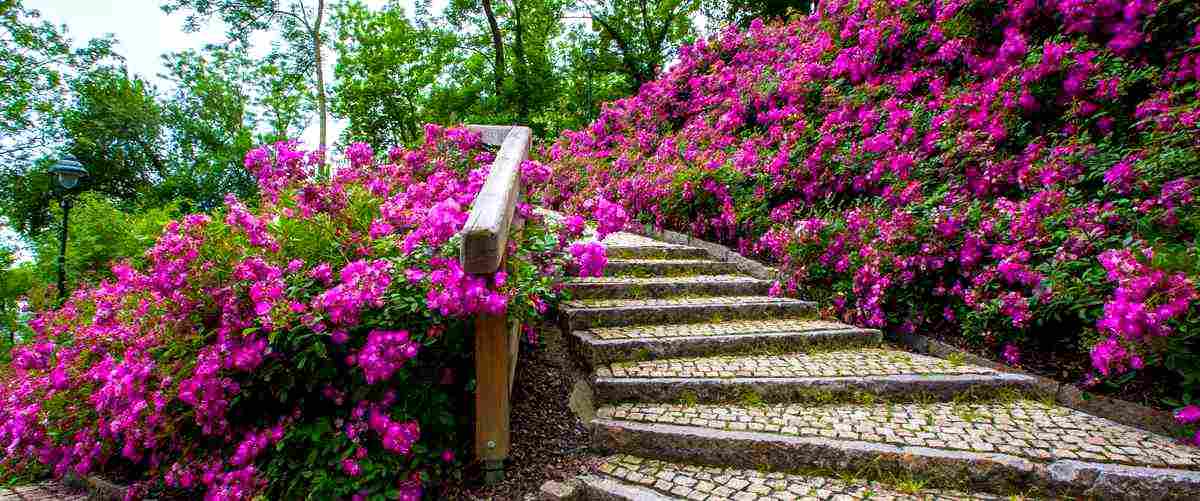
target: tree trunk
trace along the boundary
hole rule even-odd
[[[487,18],[491,34],[493,47],[495,55],[494,60],[495,91],[498,98],[502,95],[505,70],[504,57],[504,46],[498,23],[491,5],[491,0],[482,0],[483,9]]]
[[[513,51],[516,61],[514,75],[517,81],[518,101],[518,111],[520,119],[523,125],[528,125],[529,120],[530,100],[529,73],[529,65],[526,57],[523,37],[524,33],[524,27],[522,23],[520,0],[513,0],[513,14],[515,41]]]
[[[313,41],[314,60],[316,70],[318,111],[320,115],[319,125],[320,131],[320,150],[324,151],[327,146],[327,100],[324,77],[321,30],[325,0],[318,0],[316,19],[311,33]],[[319,175],[323,178],[329,178],[328,162],[324,162],[319,168]]]

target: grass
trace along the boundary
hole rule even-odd
[[[686,407],[693,407],[699,404],[699,396],[694,391],[686,390],[681,392],[678,400],[679,405],[682,405]]]

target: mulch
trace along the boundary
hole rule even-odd
[[[547,480],[566,480],[601,463],[601,457],[588,451],[589,432],[568,406],[569,397],[576,375],[569,359],[562,335],[556,328],[542,328],[537,346],[523,345],[518,359],[512,401],[512,448],[505,469],[505,480],[493,485],[479,485],[479,468],[468,469],[465,476],[469,480],[461,485],[450,486],[442,499],[456,499],[522,500],[532,498]]]

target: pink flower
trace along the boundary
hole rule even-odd
[[[603,270],[607,264],[606,250],[604,246],[595,242],[572,244],[569,249],[579,270],[579,276],[584,277],[597,277],[602,276]]]
[[[1181,424],[1191,424],[1200,422],[1200,405],[1188,405],[1178,410],[1175,414],[1175,419]]]
[[[1011,343],[1007,343],[1004,347],[1002,356],[1006,363],[1015,366],[1020,364],[1020,352],[1017,346]]]

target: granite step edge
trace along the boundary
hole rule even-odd
[[[697,247],[667,244],[663,245],[605,245],[606,254],[609,259],[706,259],[710,257],[707,250]]]
[[[765,350],[803,351],[807,349],[850,348],[879,346],[882,342],[882,335],[878,330],[857,328],[848,326],[844,329],[822,329],[711,335],[627,338],[623,339],[601,339],[588,330],[574,330],[568,338],[573,350],[593,367],[614,362],[650,359],[702,356],[721,354],[732,355]]]
[[[663,277],[678,276],[730,274],[738,274],[738,267],[730,262],[705,259],[690,259],[682,260],[660,259],[609,259],[603,271],[605,276],[613,277],[626,276],[659,276]]]
[[[746,277],[740,280],[686,281],[673,280],[669,277],[658,277],[657,281],[641,283],[630,282],[618,283],[608,283],[566,282],[564,289],[575,299],[634,299],[639,297],[658,298],[677,296],[743,296],[766,295],[769,291],[772,282]]]
[[[596,327],[673,323],[697,323],[718,320],[767,318],[799,318],[816,314],[816,304],[808,301],[791,300],[787,301],[753,301],[718,303],[674,304],[653,304],[613,306],[567,306],[560,309],[568,331],[579,330]]]
[[[961,451],[817,437],[800,437],[750,431],[733,431],[660,423],[644,423],[596,417],[591,421],[593,448],[604,453],[620,453],[675,461],[714,464],[751,469],[793,470],[817,467],[842,471],[876,469],[894,474],[911,474],[929,478],[933,486],[944,482],[965,485],[968,489],[995,492],[1027,492],[1031,487],[1050,495],[1121,500],[1171,500],[1196,499],[1192,493],[1200,492],[1200,471],[1063,460],[1045,463],[1002,453]]]
[[[1032,393],[1036,389],[1034,377],[986,370],[976,374],[910,374],[833,377],[748,377],[714,378],[669,377],[657,378],[596,376],[593,384],[596,402],[601,404],[632,401],[666,403],[672,402],[709,403],[737,402],[752,394],[755,401],[766,403],[820,403],[854,401],[866,398],[876,398],[887,401],[930,400],[945,402],[968,395],[979,400],[1012,390]]]

